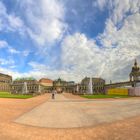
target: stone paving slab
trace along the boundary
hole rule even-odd
[[[106,100],[102,101],[96,100],[88,101],[90,100],[85,100],[69,99],[65,97],[61,94],[57,94],[55,100],[49,99],[49,100],[30,111],[24,114],[15,120],[16,123],[19,123],[27,125],[43,127],[52,128],[75,128],[92,126],[96,126],[103,123],[108,123],[113,122],[119,120],[123,120],[127,118],[132,117],[139,115],[140,115],[140,101],[139,99],[133,100],[110,100],[106,101]]]

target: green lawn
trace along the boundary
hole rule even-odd
[[[85,98],[92,99],[97,99],[110,98],[128,98],[130,96],[124,95],[82,95],[80,96]]]
[[[19,95],[9,93],[7,92],[0,92],[0,98],[14,98],[21,99],[25,99],[33,97],[32,95],[21,95],[17,94]]]

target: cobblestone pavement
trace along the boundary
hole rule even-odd
[[[44,95],[40,96],[30,99],[23,100],[13,99],[0,99],[0,114],[1,118],[0,123],[0,140],[22,140],[20,139],[29,140],[74,140],[72,139],[79,140],[126,140],[124,139],[133,140],[140,140],[140,116],[139,112],[140,108],[140,98],[120,100],[119,99],[113,100],[103,100],[95,101],[75,99],[68,99],[61,95],[57,96],[55,100],[51,100],[49,95]],[[13,122],[21,120],[25,117],[27,117],[26,123],[31,121],[32,122],[41,122],[34,125],[43,124],[43,119],[45,118],[47,121],[44,122],[46,127],[49,123],[50,127],[55,121],[56,126],[62,121],[67,123],[70,121],[73,127],[78,127],[73,125],[78,122],[78,126],[83,128],[70,128],[62,129],[66,127],[62,122],[63,127],[58,129],[54,128],[48,128],[32,126],[18,123]],[[106,119],[102,122],[99,122],[99,120],[104,118],[108,118],[107,120],[112,120],[107,122]],[[107,116],[111,108],[113,110],[108,117]],[[30,116],[35,119],[28,120],[30,115],[30,114],[34,114]],[[38,113],[43,115],[39,115],[40,119],[36,120],[38,118]],[[51,115],[54,120],[52,123],[51,119]],[[66,110],[70,109],[71,114]],[[113,116],[117,116],[115,121]],[[91,126],[90,122],[95,122]],[[69,121],[64,120],[65,117]],[[86,127],[82,127],[84,123]],[[101,117],[101,112],[104,113]],[[58,113],[52,113],[56,111]],[[121,118],[117,117],[121,115]],[[69,118],[70,114],[72,116]],[[46,118],[48,115],[48,119]],[[57,117],[57,121],[55,120]]]

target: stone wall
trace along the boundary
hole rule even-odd
[[[134,88],[129,88],[129,96],[140,96],[140,87],[136,87]]]

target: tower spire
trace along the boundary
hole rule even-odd
[[[137,67],[137,60],[135,58],[135,61],[134,66]]]

